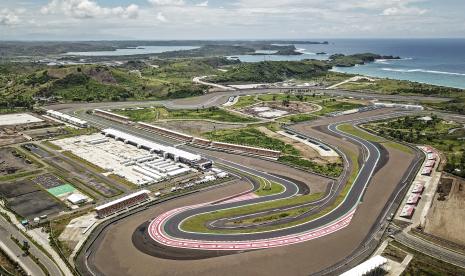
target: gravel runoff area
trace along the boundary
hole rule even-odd
[[[226,194],[235,194],[231,191],[217,190],[171,201],[122,220],[108,228],[93,249],[92,263],[98,270],[106,275],[217,275],[220,270],[222,275],[260,275],[265,273],[269,275],[308,275],[330,266],[343,259],[356,249],[370,231],[373,223],[387,202],[379,199],[387,199],[396,189],[398,184],[404,176],[405,170],[413,159],[413,156],[394,149],[389,149],[389,161],[374,176],[365,194],[363,203],[359,207],[350,225],[343,230],[321,238],[307,242],[289,246],[265,250],[260,250],[208,259],[191,261],[176,261],[157,258],[146,255],[137,250],[132,243],[132,235],[137,227],[146,221],[162,213],[177,207],[199,203],[222,197]],[[317,132],[331,144],[331,139],[338,141],[337,145],[359,153],[358,148],[328,135]],[[304,132],[310,134],[316,132],[310,125],[300,128]]]

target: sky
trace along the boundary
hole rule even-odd
[[[223,39],[277,39],[384,38],[465,38],[465,0],[12,0],[0,0],[0,40],[114,40]]]

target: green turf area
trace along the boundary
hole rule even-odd
[[[51,194],[56,197],[58,197],[62,195],[67,193],[71,193],[75,191],[76,190],[72,185],[68,184],[66,184],[51,188],[46,190]]]
[[[256,191],[254,193],[259,196],[265,196],[282,193],[284,191],[284,187],[281,185],[272,181],[270,181],[264,178],[259,177],[255,177],[260,183],[260,188]]]
[[[386,141],[385,139],[371,134],[365,131],[359,129],[349,124],[338,125],[337,129],[344,132],[361,138],[369,141],[374,142],[380,143]]]
[[[347,101],[341,101],[333,99],[327,99],[329,100],[325,100],[318,102],[318,105],[322,106],[322,110],[319,111],[313,114],[318,115],[325,115],[329,113],[343,111],[345,111],[358,108],[363,107],[363,105],[358,103],[355,103]]]
[[[259,102],[256,98],[256,96],[251,95],[249,96],[240,96],[236,103],[231,107],[235,109],[240,109],[254,104]]]
[[[228,225],[244,225],[257,224],[268,223],[281,220],[285,218],[294,217],[301,215],[311,209],[308,207],[306,208],[302,208],[294,209],[286,211],[274,213],[270,215],[257,216],[252,218],[236,220],[229,223],[225,223]]]
[[[42,172],[42,170],[35,170],[31,171],[23,172],[12,174],[13,175],[0,176],[0,181],[7,181],[16,179],[30,176],[38,174]]]
[[[446,171],[461,176],[465,176],[465,144],[462,139],[465,135],[465,130],[462,125],[456,123],[445,121],[433,115],[431,121],[427,121],[419,120],[420,116],[412,116],[364,124],[363,127],[381,136],[391,139],[417,144],[424,144],[432,146],[443,152],[447,159],[447,163],[444,169]]]
[[[409,264],[401,275],[404,276],[415,276],[419,275],[424,276],[448,276],[465,275],[465,269],[451,264],[437,259],[432,257],[410,248],[396,241],[392,241],[390,244],[403,251],[410,253],[414,255],[413,259],[411,260]]]
[[[250,146],[258,147],[281,151],[284,154],[296,155],[300,155],[300,152],[291,145],[285,143],[277,139],[269,137],[256,128],[252,127],[247,127],[247,128],[219,130],[210,132],[204,134],[205,138],[216,141],[236,144]]]
[[[386,147],[399,150],[409,154],[413,154],[413,150],[409,147],[405,145],[391,141],[388,140],[384,138],[374,135],[368,132],[361,129],[357,128],[352,125],[348,124],[346,124],[338,126],[338,129],[345,132],[372,142],[379,143]]]
[[[258,122],[258,120],[254,118],[238,115],[229,111],[215,107],[205,108],[207,109],[179,110],[173,110],[162,107],[154,107],[152,108],[118,110],[114,110],[114,112],[129,117],[132,121],[153,122],[161,120],[179,119],[202,120],[212,120],[221,122],[244,123]]]
[[[338,177],[342,173],[343,169],[341,163],[330,163],[322,165],[310,160],[301,158],[297,156],[283,155],[277,160],[283,163],[316,173],[331,177]]]
[[[279,122],[286,123],[297,123],[301,122],[310,121],[317,119],[318,117],[312,114],[298,114],[294,115],[288,116],[278,119],[277,121]]]
[[[259,183],[260,183],[260,185],[259,189],[254,192],[256,195],[261,196],[265,196],[282,193],[284,191],[284,187],[282,185],[272,181],[270,181],[262,177],[261,177],[242,171],[236,169],[222,164],[216,164],[220,167],[222,167],[229,171],[231,171],[238,175],[245,176],[251,178],[252,178]]]
[[[252,205],[243,206],[235,208],[213,212],[197,215],[186,220],[181,224],[181,228],[186,231],[210,233],[233,233],[239,230],[224,230],[213,231],[207,228],[204,223],[208,221],[215,220],[222,218],[231,217],[254,213],[285,206],[289,206],[309,202],[315,201],[321,198],[322,194],[317,193],[308,195],[294,197],[292,198],[279,200]],[[243,229],[238,232],[249,233],[264,231],[264,228],[258,229]],[[279,229],[284,226],[278,226]]]
[[[286,100],[290,101],[311,102],[319,101],[321,100],[330,98],[329,96],[313,93],[305,94],[297,92],[295,93],[291,91],[287,93],[269,94],[265,94],[259,95],[257,99],[261,101],[281,101]]]
[[[93,134],[98,132],[99,130],[95,128],[91,127],[87,128],[81,128],[65,127],[64,129],[66,134],[60,135],[53,138],[56,139],[62,139],[76,136],[87,135]],[[53,147],[54,149],[58,146],[54,145]]]

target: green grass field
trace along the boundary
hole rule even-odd
[[[394,140],[423,145],[430,145],[439,150],[447,157],[447,163],[444,169],[448,172],[454,174],[461,176],[465,176],[465,144],[462,139],[465,135],[465,128],[460,124],[443,120],[432,115],[432,120],[427,122],[419,120],[419,116],[408,116],[406,117],[364,124],[363,127],[381,136]],[[393,144],[389,142],[389,146],[400,149],[397,142]]]
[[[266,196],[271,195],[278,194],[284,191],[284,187],[281,185],[263,178],[260,178],[256,177],[256,179],[258,179],[260,183],[260,188],[256,191],[254,193],[259,196]]]
[[[389,148],[396,149],[404,152],[409,154],[413,154],[413,150],[409,147],[405,145],[391,141],[381,137],[372,134],[368,132],[348,124],[344,124],[339,126],[338,129],[345,132],[364,139],[372,142],[379,143]]]
[[[251,146],[264,148],[281,151],[284,154],[296,155],[300,155],[300,152],[291,145],[285,143],[277,139],[269,137],[257,129],[253,127],[246,127],[248,128],[232,129],[220,130],[209,132],[204,134],[205,138],[216,141]]]
[[[320,102],[318,102],[318,105],[322,106],[322,110],[319,111],[313,114],[317,115],[325,115],[329,113],[340,111],[344,111],[359,108],[364,106],[361,104],[344,101],[340,101],[332,99],[333,100],[324,100]]]
[[[342,173],[343,169],[341,163],[329,163],[325,165],[322,165],[310,160],[301,158],[297,156],[285,155],[279,158],[278,161],[293,166],[316,173],[331,177],[338,177]]]
[[[238,115],[223,109],[217,108],[198,109],[188,110],[189,109],[181,110],[172,110],[161,107],[156,107],[152,108],[148,108],[129,110],[116,110],[113,112],[129,117],[132,121],[153,122],[161,120],[183,119],[196,120],[210,120],[222,122],[245,123],[258,122],[258,120],[253,118]]]
[[[232,108],[236,109],[240,109],[254,104],[259,102],[261,101],[256,100],[256,96],[252,95],[248,96],[240,96],[238,100],[232,107]]]
[[[238,216],[248,214],[255,213],[280,207],[300,204],[315,201],[321,198],[323,194],[317,193],[314,194],[299,196],[291,198],[257,204],[253,205],[243,206],[236,208],[218,211],[197,215],[185,220],[181,226],[182,230],[205,233],[235,233],[233,232],[250,233],[257,232],[280,228],[285,226],[280,225],[272,227],[265,227],[258,229],[227,230],[210,230],[205,226],[205,222],[220,219],[222,218]],[[303,221],[299,221],[300,224]]]

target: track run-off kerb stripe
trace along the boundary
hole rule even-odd
[[[248,233],[211,233],[189,232],[182,230],[181,225],[186,219],[200,214],[262,203],[267,201],[287,198],[292,195],[284,193],[273,196],[266,196],[258,198],[218,204],[211,202],[178,208],[161,214],[150,222],[148,229],[149,236],[157,243],[170,247],[204,250],[222,250],[231,251],[261,249],[283,246],[311,240],[336,232],[348,226],[376,169],[381,154],[377,146],[373,143],[362,138],[338,130],[339,125],[350,123],[354,125],[365,122],[397,116],[401,113],[387,115],[375,116],[369,118],[344,121],[338,122],[327,126],[328,131],[336,135],[361,146],[367,153],[353,183],[344,198],[337,206],[327,213],[315,219],[295,225],[267,231]],[[271,180],[279,183],[291,190],[295,183],[268,175]],[[343,157],[347,166],[349,161],[345,155]],[[331,197],[338,197],[337,193]],[[262,177],[266,175],[261,173]]]

